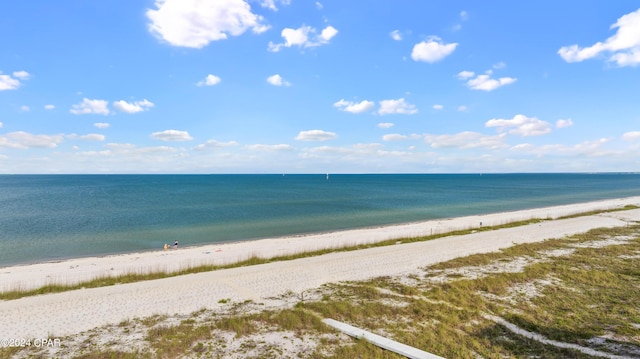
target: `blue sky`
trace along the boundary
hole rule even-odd
[[[640,4],[636,1],[407,1],[201,0],[115,1],[0,1],[0,173],[443,173],[640,171]]]

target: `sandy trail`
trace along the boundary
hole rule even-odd
[[[341,252],[289,261],[180,276],[157,280],[38,296],[0,302],[1,325],[0,338],[34,338],[46,336],[60,337],[84,331],[107,324],[155,314],[188,314],[204,307],[215,309],[222,298],[237,301],[251,300],[261,302],[289,291],[297,293],[317,287],[325,283],[349,280],[361,280],[382,276],[393,276],[412,273],[427,265],[471,254],[490,252],[516,244],[542,241],[546,239],[563,237],[596,228],[625,226],[631,221],[640,221],[640,209],[567,219],[550,221],[524,226],[443,238],[430,241],[395,245],[348,252]],[[291,251],[313,249],[311,238],[317,240],[319,236],[306,236],[297,238],[282,238],[209,247],[197,247],[165,252],[155,252],[96,258],[86,258],[62,262],[2,268],[1,281],[41,280],[49,265],[52,273],[59,269],[61,277],[66,269],[71,282],[96,273],[88,270],[74,271],[82,267],[115,266],[132,261],[137,256],[144,257],[144,264],[153,269],[157,269],[159,257],[161,261],[184,259],[189,254],[217,255],[216,260],[223,262],[247,257],[247,253],[265,256]],[[488,225],[535,217],[555,217],[566,214],[583,212],[598,208],[614,208],[629,204],[640,204],[640,197],[485,216],[467,217],[440,222],[442,231],[469,227],[472,223]],[[319,237],[333,239],[330,245],[340,245],[417,235],[419,231],[430,231],[434,226],[433,220],[429,225],[425,223],[323,234]],[[211,252],[219,248],[223,248],[221,252]]]

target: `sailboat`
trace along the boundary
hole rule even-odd
[[[326,176],[326,180],[329,180],[329,173],[327,173]]]

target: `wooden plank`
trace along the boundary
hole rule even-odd
[[[355,338],[367,340],[369,342],[384,349],[397,353],[411,359],[446,359],[444,358],[424,351],[389,339],[339,321],[331,319],[323,319],[322,321],[326,324],[346,334]]]

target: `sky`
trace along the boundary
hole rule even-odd
[[[640,2],[633,0],[535,1],[317,0],[123,0],[101,1],[59,0],[0,1],[0,174],[63,173],[497,173],[528,172],[640,172]]]

